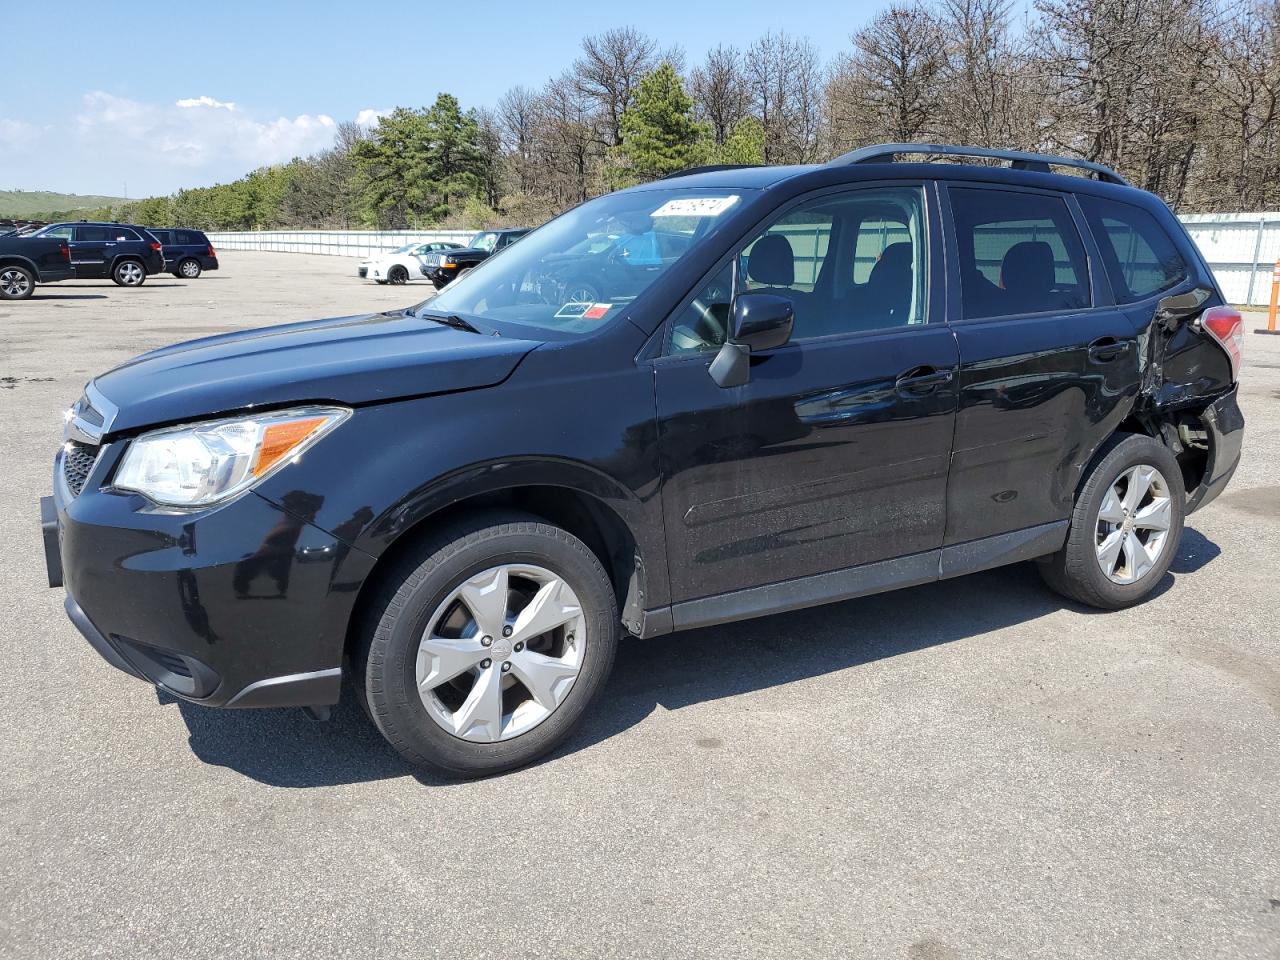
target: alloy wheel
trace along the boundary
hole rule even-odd
[[[434,611],[419,645],[416,663],[416,683],[422,703],[433,720],[450,734],[472,742],[496,742],[522,735],[545,721],[564,701],[582,669],[587,640],[586,619],[578,598],[569,583],[545,567],[523,564],[503,564],[478,573],[456,587]]]
[[[121,265],[117,271],[117,275],[124,285],[137,285],[141,283],[145,276],[144,272],[141,266],[136,263],[130,261]]]
[[[1156,565],[1167,545],[1173,517],[1169,486],[1162,473],[1152,465],[1138,464],[1122,472],[1111,485],[1103,499],[1098,515],[1095,544],[1098,563],[1110,580],[1123,585],[1135,583]]]
[[[199,274],[200,270],[199,265],[193,261],[185,261],[181,266],[181,272],[184,277],[190,279],[196,278]]]
[[[0,289],[7,298],[19,299],[25,296],[31,287],[31,280],[24,272],[16,269],[10,268],[0,272]]]

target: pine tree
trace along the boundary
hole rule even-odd
[[[693,102],[685,91],[679,75],[669,62],[665,61],[641,79],[634,103],[623,115],[621,122],[622,143],[616,150],[625,167],[625,176],[633,182],[654,179],[695,164],[703,155],[707,130],[693,118]]]

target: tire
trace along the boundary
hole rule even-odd
[[[598,558],[575,536],[532,515],[507,512],[482,512],[445,527],[404,556],[387,574],[364,616],[360,645],[353,660],[371,719],[386,739],[408,762],[456,777],[487,776],[523,766],[552,750],[568,736],[609,676],[621,625],[613,588]],[[533,628],[565,618],[551,629],[537,634],[522,632],[520,610],[540,610]],[[544,600],[537,608],[525,606],[534,595]],[[540,700],[531,693],[536,685],[543,692]]]
[[[180,278],[190,280],[197,279],[202,274],[202,269],[200,264],[196,259],[189,258],[182,261],[179,265],[176,273]]]
[[[145,267],[138,260],[126,259],[116,263],[112,270],[112,279],[118,285],[126,287],[138,287],[145,283],[147,276]]]
[[[387,279],[390,283],[398,285],[407,283],[409,279],[409,275],[407,269],[400,265],[393,265],[388,273]]]
[[[1090,606],[1110,610],[1131,606],[1145,598],[1164,576],[1176,554],[1184,522],[1186,497],[1180,468],[1172,452],[1163,443],[1143,435],[1117,435],[1103,447],[1082,482],[1070,522],[1067,540],[1062,549],[1037,565],[1049,586],[1064,596]]]
[[[32,272],[25,267],[15,264],[11,264],[0,267],[0,299],[7,300],[16,300],[27,299],[33,294],[36,284],[35,278]]]

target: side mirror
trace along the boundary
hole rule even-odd
[[[790,339],[794,321],[794,306],[788,298],[764,293],[740,294],[734,301],[726,341],[710,365],[709,373],[720,387],[740,386],[748,382],[751,351],[767,350],[782,346]]]

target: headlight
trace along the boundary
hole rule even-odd
[[[447,256],[442,257],[440,262],[441,266],[451,266],[455,265],[454,258]]]
[[[205,506],[237,495],[291,461],[350,416],[351,410],[334,407],[306,407],[160,430],[139,436],[131,442],[113,481],[114,488],[139,492],[157,503],[176,506]]]

